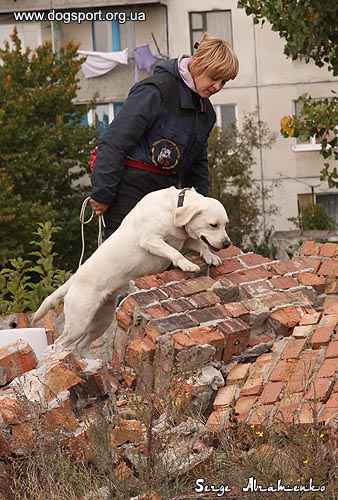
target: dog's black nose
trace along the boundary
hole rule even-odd
[[[223,248],[225,249],[229,247],[232,243],[230,240],[227,239],[223,241]]]

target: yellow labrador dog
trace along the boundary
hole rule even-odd
[[[145,196],[125,218],[120,226],[88,259],[67,282],[45,299],[35,314],[32,322],[38,321],[51,309],[64,300],[65,325],[63,333],[56,342],[56,348],[71,349],[82,355],[92,342],[104,333],[113,320],[117,296],[127,290],[129,281],[139,277],[164,271],[170,263],[186,272],[194,272],[199,270],[198,266],[190,261],[179,252],[184,246],[196,251],[208,264],[219,265],[222,260],[209,250],[217,251],[232,244],[225,230],[228,219],[225,209],[219,201],[199,194],[192,188],[179,190],[172,186],[167,189],[156,191]]]

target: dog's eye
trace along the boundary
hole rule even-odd
[[[218,226],[218,224],[216,223],[214,224],[210,224],[210,227],[217,228]]]

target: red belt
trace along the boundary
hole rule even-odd
[[[172,176],[171,172],[167,171],[151,165],[146,164],[137,160],[130,158],[125,158],[124,163],[128,166],[135,167],[144,170],[152,172],[158,174],[168,176]]]

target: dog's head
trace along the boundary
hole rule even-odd
[[[176,227],[184,227],[190,238],[203,242],[210,250],[217,251],[223,248],[227,248],[231,245],[231,241],[226,231],[226,226],[229,221],[226,211],[222,204],[217,200],[209,197],[204,197],[194,192],[194,196],[187,196],[183,206],[176,209],[174,222]]]

